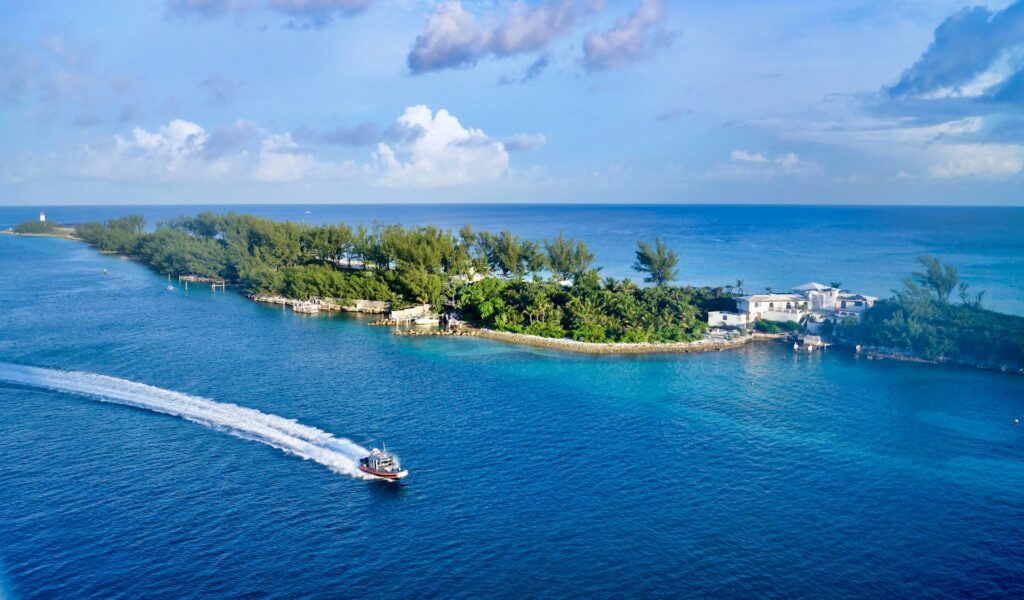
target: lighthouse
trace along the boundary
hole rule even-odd
[[[39,221],[41,222],[45,222],[46,220],[45,212],[41,211],[39,214]]]

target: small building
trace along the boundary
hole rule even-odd
[[[46,218],[45,213],[46,212],[40,211],[39,216],[39,222],[46,222]]]
[[[417,318],[421,317],[432,316],[431,304],[423,304],[400,310],[391,310],[387,318],[397,322],[405,322],[412,321]]]
[[[871,308],[878,299],[875,297],[859,294],[840,293],[836,303],[836,310],[851,313],[859,314]]]
[[[826,342],[818,335],[804,335],[795,342],[793,346],[794,351],[799,352],[812,352],[817,349],[823,349],[827,348],[831,345]]]
[[[745,328],[750,322],[749,316],[744,313],[725,311],[709,311],[708,316],[708,324],[710,328]]]

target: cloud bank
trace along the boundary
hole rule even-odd
[[[129,134],[102,138],[64,153],[39,157],[32,170],[43,176],[63,175],[73,177],[122,181],[202,182],[219,181],[292,182],[318,180],[359,180],[372,185],[391,188],[443,188],[494,182],[510,172],[510,153],[531,151],[547,142],[542,134],[516,134],[503,139],[494,139],[479,129],[464,126],[444,108],[435,112],[423,105],[407,107],[392,125],[382,129],[370,123],[321,131],[301,129],[293,133],[268,132],[250,121],[243,120],[211,130],[186,119],[174,119],[155,128],[134,127]],[[353,147],[376,144],[376,149],[361,160],[326,158],[320,149],[341,146]],[[23,180],[27,174],[13,173],[8,179]]]
[[[1002,10],[993,12],[983,6],[964,8],[948,18],[936,29],[932,43],[917,62],[905,70],[898,81],[884,90],[890,97],[931,99],[964,97],[971,98],[984,97],[995,100],[1019,97],[1024,79],[1024,2],[1018,1]]]
[[[257,8],[273,11],[293,19],[289,24],[301,27],[322,27],[328,25],[336,15],[346,17],[360,13],[369,7],[373,0],[262,0],[258,1],[236,0],[165,0],[165,11],[168,16],[179,18],[197,17],[202,18],[212,18],[228,14],[241,14]]]

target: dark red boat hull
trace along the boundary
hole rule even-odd
[[[362,465],[360,465],[359,469],[364,472],[375,476],[387,479],[400,479],[399,473],[378,471]]]

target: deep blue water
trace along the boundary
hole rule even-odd
[[[304,317],[201,288],[166,291],[167,281],[140,265],[65,240],[0,237],[0,380],[11,380],[23,365],[82,374],[42,371],[31,384],[0,383],[0,568],[18,598],[427,597],[1020,597],[1024,594],[1024,424],[1024,378],[988,372],[857,359],[839,351],[801,357],[773,345],[691,356],[621,357],[575,356],[472,339],[399,339],[354,317]],[[689,272],[769,282],[829,278],[882,284],[922,249],[965,259],[965,272],[1002,290],[1008,307],[1024,307],[1020,212],[914,213],[913,209],[827,209],[777,221],[673,209],[575,208],[509,208],[427,207],[393,220],[502,225],[535,237],[562,227],[589,240],[619,227],[626,233],[593,241],[600,256],[627,258],[631,238],[660,234],[688,243]],[[364,446],[384,440],[413,472],[403,485],[367,482],[220,429],[139,408],[98,401],[120,395],[153,406],[167,397],[165,389],[294,419]],[[803,238],[830,239],[833,247],[860,255],[822,253],[796,267],[744,259],[746,244],[777,246],[794,258]],[[52,386],[96,383],[91,373],[105,375],[93,397],[52,391]],[[391,207],[309,208],[372,219]],[[936,234],[923,224],[943,221],[974,233]],[[700,241],[728,230],[730,237],[715,250],[699,249]],[[874,229],[854,225],[877,210],[889,215]],[[126,210],[73,209],[87,218]]]

